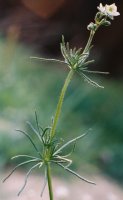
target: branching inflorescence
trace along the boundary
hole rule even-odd
[[[44,165],[44,175],[45,179],[41,194],[42,197],[44,190],[47,183],[48,182],[50,200],[53,200],[53,196],[51,176],[51,170],[50,168],[51,164],[55,164],[61,167],[65,170],[74,175],[80,179],[86,182],[91,184],[95,184],[95,183],[84,178],[69,168],[73,161],[69,158],[75,147],[77,141],[83,138],[90,130],[71,140],[64,144],[60,139],[56,137],[56,129],[60,114],[65,94],[69,84],[75,72],[83,76],[84,80],[85,80],[89,83],[94,86],[103,88],[103,86],[100,86],[97,82],[93,81],[90,77],[87,76],[87,73],[96,73],[107,74],[107,72],[92,71],[88,69],[88,65],[94,62],[94,60],[89,60],[90,51],[92,47],[92,41],[96,31],[98,30],[100,26],[106,26],[111,25],[110,20],[114,19],[114,16],[118,16],[120,12],[117,12],[117,8],[115,4],[103,6],[101,3],[98,7],[98,11],[95,17],[94,22],[92,22],[86,27],[90,32],[89,39],[83,51],[81,48],[77,49],[76,48],[72,49],[69,47],[69,43],[65,43],[64,36],[62,36],[62,41],[60,46],[62,55],[63,55],[64,61],[53,59],[49,59],[33,57],[31,58],[39,59],[43,61],[57,62],[68,66],[70,70],[61,91],[59,99],[54,117],[50,126],[43,129],[40,125],[38,121],[37,115],[35,112],[36,122],[36,129],[30,122],[26,122],[30,128],[37,137],[40,142],[40,148],[39,150],[33,139],[29,134],[24,131],[17,130],[26,136],[29,140],[37,154],[37,157],[29,155],[18,155],[11,158],[14,159],[22,157],[27,159],[26,161],[22,162],[15,167],[11,172],[3,181],[3,182],[7,180],[13,173],[16,169],[24,165],[30,164],[31,162],[32,166],[26,174],[24,184],[20,190],[18,196],[23,191],[26,185],[29,176],[33,169],[37,168],[35,167],[42,168]],[[65,156],[64,151],[69,145],[73,145],[72,151]]]

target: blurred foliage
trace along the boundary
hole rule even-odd
[[[61,87],[68,72],[64,66],[32,60],[28,57],[35,55],[33,51],[26,50],[21,46],[10,42],[12,41],[1,41],[0,44],[0,118],[0,167],[9,166],[17,161],[11,162],[9,158],[17,154],[32,154],[33,150],[27,139],[20,133],[16,132],[15,129],[27,130],[32,135],[31,131],[25,121],[30,121],[35,127],[35,121],[34,112],[37,111],[40,124],[44,127],[51,124],[51,118],[54,113]],[[61,119],[58,126],[58,137],[64,138],[65,141],[82,133],[91,127],[92,131],[78,144],[73,155],[75,162],[73,167],[82,169],[89,163],[98,166],[105,172],[123,183],[123,157],[122,153],[123,149],[123,103],[122,105],[123,97],[123,93],[121,92],[123,89],[122,83],[118,82],[102,80],[98,76],[98,81],[103,83],[106,89],[98,89],[91,86],[86,83],[77,76],[75,76],[68,89],[63,107],[63,111],[61,115]]]

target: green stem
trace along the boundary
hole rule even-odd
[[[53,200],[53,193],[52,186],[51,175],[51,171],[50,164],[51,163],[47,162],[47,178],[48,182],[49,194],[50,200]]]
[[[103,25],[104,19],[102,19],[99,24],[96,23],[97,26],[95,30],[91,30],[90,33],[90,35],[87,43],[83,52],[83,53],[87,53],[87,52],[89,49],[91,44],[96,31],[98,30],[101,25]],[[105,19],[106,21],[106,18]]]
[[[55,115],[51,131],[51,139],[55,134],[55,132],[58,121],[60,115],[63,102],[66,91],[69,84],[71,80],[74,73],[74,71],[72,68],[69,72],[64,84],[62,89],[61,92],[57,106]]]
[[[90,34],[88,41],[86,45],[83,53],[87,53],[88,50],[92,42],[93,36],[94,38],[95,31],[91,31]]]

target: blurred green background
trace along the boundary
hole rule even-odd
[[[34,112],[37,112],[40,124],[44,127],[50,125],[52,116],[54,115],[55,109],[60,91],[64,82],[65,77],[67,76],[68,70],[65,66],[51,63],[46,63],[30,59],[30,56],[36,55],[33,51],[26,49],[8,37],[5,41],[2,37],[0,43],[0,166],[1,170],[16,164],[20,161],[18,160],[11,161],[10,158],[17,154],[35,154],[32,147],[27,139],[19,133],[14,130],[18,129],[25,130],[30,134],[32,134],[25,121],[30,121],[35,127],[35,117]],[[60,120],[57,129],[59,138],[64,138],[65,141],[83,133],[90,128],[92,128],[92,130],[87,136],[77,143],[77,146],[72,156],[75,162],[73,163],[72,167],[78,169],[82,169],[86,171],[96,171],[100,170],[116,179],[118,182],[123,183],[123,104],[123,84],[119,81],[101,79],[103,77],[92,77],[97,81],[104,85],[105,89],[95,88],[84,82],[84,80],[75,75],[68,89],[65,99]]]

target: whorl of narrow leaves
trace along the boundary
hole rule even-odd
[[[91,78],[87,76],[87,73],[104,74],[110,74],[107,72],[94,71],[88,70],[88,65],[94,63],[94,60],[88,60],[90,52],[90,51],[93,46],[90,46],[90,45],[82,51],[82,48],[79,48],[77,51],[76,48],[72,49],[69,46],[69,42],[65,43],[64,36],[62,36],[62,42],[60,46],[61,46],[61,52],[65,60],[65,62],[68,66],[69,68],[73,70],[84,78],[84,80],[88,82],[90,84],[96,87],[104,88],[104,87],[100,85],[96,82],[91,79]]]
[[[61,139],[58,139],[55,137],[50,140],[50,131],[51,127],[47,127],[43,129],[39,124],[38,121],[37,115],[35,112],[36,120],[36,124],[37,128],[36,128],[29,122],[27,122],[28,126],[30,127],[32,131],[36,136],[40,142],[41,145],[43,150],[44,151],[40,152],[37,146],[31,136],[27,133],[25,131],[17,130],[18,131],[26,136],[34,148],[37,153],[37,157],[36,157],[32,155],[17,155],[13,157],[12,158],[12,159],[16,159],[22,157],[28,159],[25,161],[20,163],[14,167],[14,168],[9,174],[3,181],[4,183],[15,171],[15,170],[24,165],[31,164],[32,164],[31,168],[28,171],[25,177],[24,183],[19,192],[18,191],[18,196],[19,196],[26,186],[29,176],[34,169],[38,167],[38,168],[42,168],[44,165],[44,178],[45,176],[44,184],[42,188],[41,195],[42,196],[46,185],[47,183],[47,172],[46,168],[47,162],[53,163],[56,164],[74,175],[80,178],[80,179],[92,184],[96,184],[92,182],[87,180],[75,172],[70,169],[69,167],[72,163],[72,160],[68,158],[72,153],[73,152],[77,141],[84,137],[90,130],[90,128],[88,131],[81,135],[69,141],[65,144],[61,145],[62,141]],[[71,152],[66,155],[64,155],[64,152],[65,148],[73,144],[73,147]],[[49,150],[50,148],[50,152]]]

